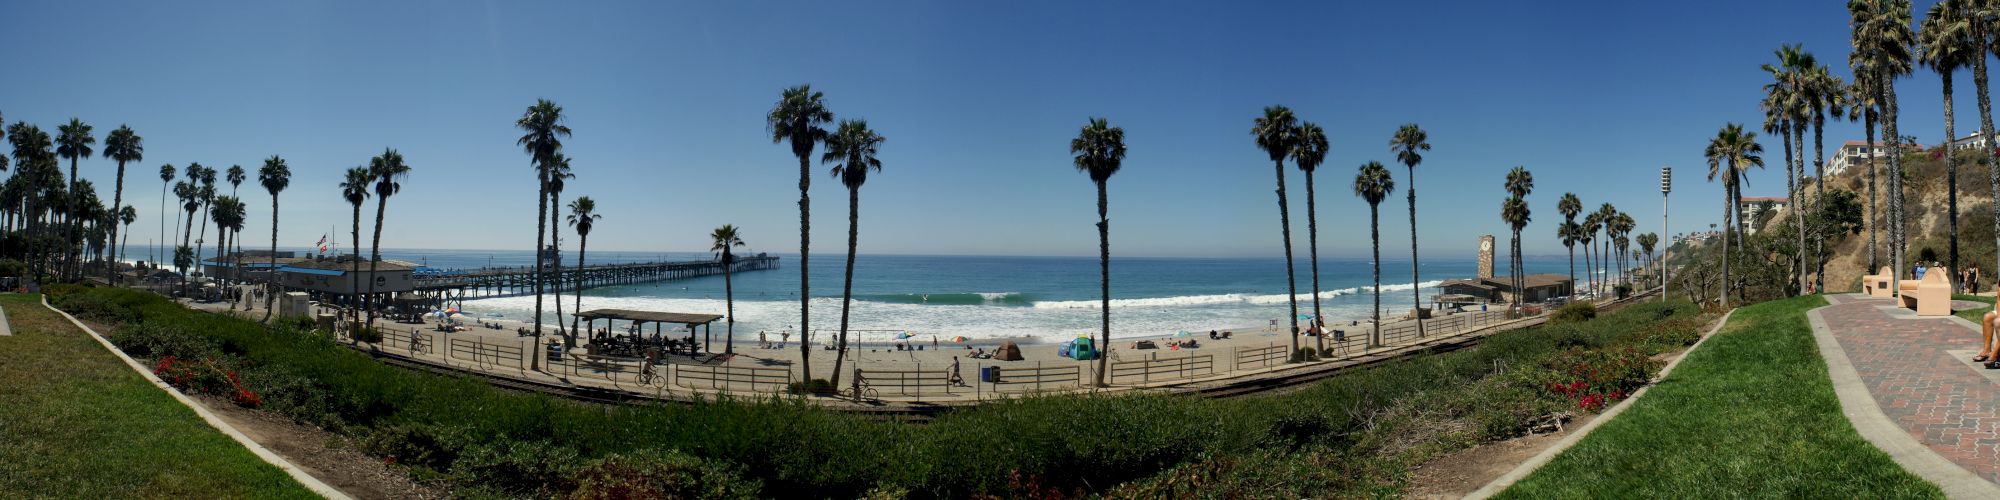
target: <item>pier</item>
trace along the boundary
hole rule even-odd
[[[533,295],[535,287],[535,275],[533,266],[518,267],[422,272],[413,277],[417,292],[433,298],[457,300]],[[724,268],[719,260],[698,261],[629,263],[589,265],[582,268],[565,267],[560,270],[562,290],[571,291],[607,286],[667,281],[723,274]],[[776,256],[759,255],[735,257],[732,272],[778,269],[780,265]],[[544,286],[553,286],[554,280],[544,280]]]

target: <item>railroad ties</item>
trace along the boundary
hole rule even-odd
[[[675,280],[723,274],[723,264],[717,260],[703,261],[631,263],[591,265],[583,268],[565,267],[560,270],[563,291],[569,291],[599,287]],[[461,299],[488,298],[532,295],[534,291],[534,268],[518,267],[443,272],[415,277],[416,289],[424,294]],[[735,258],[733,272],[775,269],[779,268],[778,256],[748,256]]]

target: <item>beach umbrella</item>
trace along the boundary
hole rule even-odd
[[[1182,330],[1174,334],[1175,337],[1189,337],[1192,335],[1188,331]]]
[[[914,337],[914,335],[906,331],[898,333],[895,337],[896,339],[901,340],[908,339]]]
[[[962,336],[953,336],[950,340],[955,343],[962,343],[966,342],[969,338]]]

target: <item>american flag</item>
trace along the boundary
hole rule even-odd
[[[319,240],[317,244],[319,252],[324,253],[328,251],[328,248],[326,244],[327,240],[327,236],[323,234]]]

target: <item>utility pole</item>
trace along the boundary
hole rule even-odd
[[[1661,297],[1662,302],[1667,301],[1668,291],[1667,261],[1670,255],[1669,251],[1672,245],[1672,238],[1668,223],[1669,194],[1671,190],[1671,166],[1662,166],[1661,171],[1661,190],[1663,199],[1662,228],[1662,234],[1667,235],[1668,241],[1666,245],[1662,250],[1662,257],[1660,261]]]

